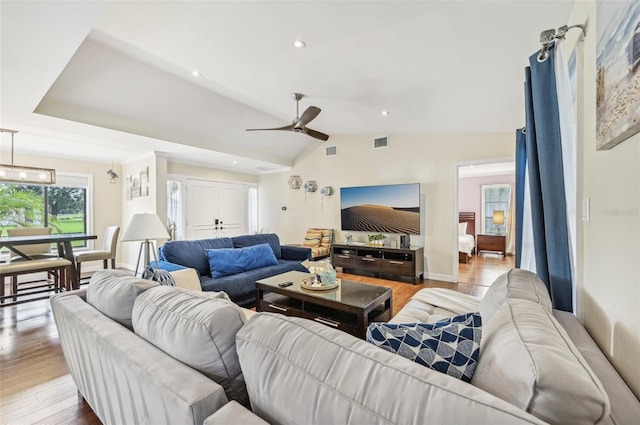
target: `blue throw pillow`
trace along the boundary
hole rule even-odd
[[[212,277],[218,278],[272,265],[277,265],[278,262],[269,244],[265,243],[242,248],[231,248],[209,249],[205,250],[208,258]]]
[[[481,332],[481,318],[479,313],[468,313],[429,324],[416,323],[412,324],[400,324],[374,323],[368,326],[366,338],[368,342],[430,368],[460,379],[466,382],[470,382],[476,367],[479,355]]]
[[[169,272],[186,269],[187,267],[177,264],[165,261],[160,260],[158,261],[151,261],[150,263],[150,267],[154,269],[160,269],[165,270]]]

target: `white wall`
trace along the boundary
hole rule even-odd
[[[159,156],[152,152],[147,155],[131,161],[123,165],[123,169],[122,180],[123,180],[121,197],[122,201],[122,208],[121,212],[123,225],[121,235],[125,233],[128,225],[134,215],[140,213],[159,213],[161,220],[166,220],[166,158]],[[149,173],[148,196],[132,197],[129,199],[128,194],[129,188],[125,181],[128,176],[137,177],[148,167]],[[122,252],[122,262],[121,266],[134,271],[136,268],[136,263],[140,250],[140,241],[121,242]],[[158,198],[164,201],[164,217],[161,215],[162,211],[162,206],[158,207]],[[142,258],[137,273],[144,267]],[[159,197],[158,190],[159,187],[163,187],[162,193]],[[157,241],[161,245],[164,241]],[[161,164],[157,168],[157,162]],[[164,176],[164,183],[161,182]]]
[[[344,240],[344,234],[340,230],[340,206],[339,187],[416,182],[421,183],[421,203],[423,214],[422,233],[420,237],[412,236],[412,243],[425,246],[425,270],[431,278],[452,281],[457,254],[455,250],[457,214],[454,209],[455,181],[458,163],[473,160],[514,158],[515,128],[514,133],[496,134],[391,135],[388,148],[372,149],[372,136],[335,136],[325,143],[320,142],[298,159],[290,172],[264,175],[260,177],[259,194],[259,227],[265,232],[278,233],[283,243],[301,243],[307,227],[326,227],[336,229],[336,237],[338,241]],[[294,190],[288,188],[288,180],[291,175],[300,175],[303,181],[316,180],[319,187],[332,186],[335,192],[333,196],[322,198],[319,192],[305,194],[304,189]],[[337,146],[337,156],[325,156],[326,146]],[[351,232],[356,240],[364,240],[366,233]]]
[[[257,175],[242,173],[202,167],[189,164],[173,162],[168,162],[168,174],[174,175],[187,176],[193,178],[214,181],[240,182],[257,183],[259,179]]]
[[[580,174],[581,198],[590,198],[590,221],[581,223],[582,230],[579,234],[578,282],[579,286],[578,313],[586,327],[636,394],[640,398],[640,373],[637,368],[640,355],[640,321],[638,314],[640,297],[640,133],[633,136],[612,149],[605,151],[595,151],[596,109],[595,105],[596,91],[596,11],[595,2],[575,2],[569,24],[587,23],[587,33],[583,45],[583,75],[579,82],[578,137],[580,144]]]
[[[472,177],[459,178],[458,207],[458,211],[468,211],[475,212],[476,222],[475,234],[482,234],[482,185],[505,184],[511,185],[511,190],[515,190],[515,174],[509,174],[507,175],[499,175]]]

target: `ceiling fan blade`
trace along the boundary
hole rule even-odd
[[[278,130],[293,130],[295,125],[291,124],[286,126],[275,128],[266,128],[250,129],[246,129],[246,131],[259,131]]]
[[[317,115],[321,112],[320,108],[313,106],[309,106],[303,113],[298,122],[298,126],[304,126],[310,122],[317,117]]]
[[[325,141],[329,139],[329,135],[323,133],[309,128],[306,128],[302,131],[306,134],[312,137],[320,140]]]

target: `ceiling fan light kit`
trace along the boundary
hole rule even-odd
[[[299,101],[305,96],[300,93],[293,93],[292,96],[296,103],[296,116],[292,123],[292,124],[286,126],[273,128],[248,129],[245,131],[271,131],[275,130],[282,131],[291,131],[305,134],[311,137],[324,141],[329,140],[329,135],[313,129],[306,127],[307,124],[317,117],[321,110],[321,109],[315,106],[309,106],[300,117],[299,112]]]

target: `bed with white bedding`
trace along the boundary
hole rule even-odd
[[[475,250],[475,212],[459,212],[459,229],[458,233],[459,241],[459,262],[466,263],[472,258]]]

